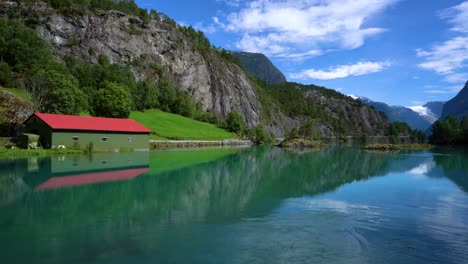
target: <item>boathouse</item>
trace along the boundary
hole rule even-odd
[[[86,148],[91,142],[95,150],[119,150],[123,149],[134,150],[149,150],[149,134],[151,131],[137,122],[131,119],[104,118],[100,117],[79,116],[37,113],[33,113],[23,124],[24,126],[22,130],[24,134],[34,134],[39,136],[39,143],[44,148],[56,148],[63,145],[67,148]]]

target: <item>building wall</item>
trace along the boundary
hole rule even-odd
[[[55,146],[63,145],[69,148],[73,147],[76,143],[81,148],[86,148],[90,142],[93,142],[95,150],[119,150],[123,148],[131,150],[149,150],[149,134],[116,133],[95,132],[89,131],[90,132],[75,131],[54,131],[52,134],[52,145]]]
[[[49,148],[51,147],[52,137],[52,129],[45,123],[41,120],[35,116],[32,116],[31,118],[27,120],[24,124],[24,126],[21,132],[24,133],[28,133],[40,135],[39,141],[40,141],[42,147],[45,148]]]

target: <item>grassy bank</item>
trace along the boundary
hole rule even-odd
[[[365,145],[364,149],[369,150],[385,150],[383,151],[390,150],[420,150],[431,149],[435,147],[435,146],[428,144],[373,144],[369,145]]]
[[[21,157],[44,156],[56,155],[73,154],[79,154],[86,153],[82,150],[60,149],[16,149],[18,148],[12,149],[7,149],[3,147],[0,147],[0,158],[17,158]]]
[[[157,110],[148,110],[144,112],[132,112],[130,118],[135,120],[153,131],[150,138],[154,139],[193,140],[220,140],[237,138],[239,137],[235,134],[219,128],[213,124],[205,123],[194,120],[178,115],[164,112]]]

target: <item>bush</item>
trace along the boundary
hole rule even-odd
[[[273,135],[269,134],[262,125],[259,125],[254,128],[249,130],[248,131],[247,133],[249,137],[255,144],[260,144],[258,145],[265,144],[270,144],[274,143],[275,140]]]
[[[132,108],[132,104],[128,90],[124,86],[114,83],[107,83],[104,88],[99,89],[95,94],[93,104],[91,110],[92,115],[95,116],[117,118],[128,118],[130,114]]]
[[[245,127],[244,119],[243,118],[237,111],[233,110],[229,113],[229,114],[226,120],[226,129],[231,132],[241,135]]]
[[[14,86],[13,81],[11,74],[11,70],[8,64],[4,62],[0,62],[0,85],[4,86],[5,87],[12,87]]]
[[[33,95],[32,97],[37,109],[41,112],[63,114],[70,114],[75,115],[88,109],[87,96],[78,87],[78,82],[72,75],[64,74],[54,70],[40,70],[37,74],[30,78],[26,78],[25,83],[27,89]]]

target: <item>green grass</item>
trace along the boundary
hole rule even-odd
[[[13,88],[8,88],[0,87],[0,90],[8,92],[13,94],[20,98],[21,98],[27,101],[31,101],[31,95],[25,91],[21,89]]]
[[[239,138],[236,134],[228,132],[215,126],[215,125],[194,120],[178,115],[164,112],[157,110],[148,110],[144,112],[132,112],[130,118],[135,120],[153,131],[150,138],[155,139],[194,140],[218,140]]]
[[[22,157],[41,156],[61,155],[68,154],[81,154],[85,152],[82,150],[60,149],[17,149],[19,148],[11,149],[7,149],[2,146],[0,146],[0,158],[18,158]]]
[[[235,149],[229,148],[207,148],[205,149],[199,149],[177,150],[167,150],[152,152],[150,158],[150,166],[152,174],[159,174],[159,173],[171,171],[187,167],[210,162],[235,153],[239,150]]]

